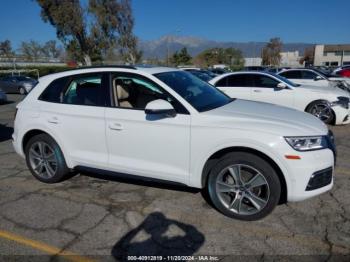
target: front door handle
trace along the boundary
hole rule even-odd
[[[260,90],[254,89],[256,90],[252,90],[257,93],[263,92]]]
[[[113,130],[123,130],[123,126],[119,123],[110,123],[109,126],[110,129]]]
[[[56,117],[52,117],[48,119],[48,121],[49,123],[58,124],[59,122],[58,118]]]

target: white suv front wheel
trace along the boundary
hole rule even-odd
[[[253,154],[244,152],[238,152],[236,153],[230,153],[221,158],[209,174],[208,183],[208,187],[209,195],[214,205],[219,211],[228,216],[234,218],[247,221],[260,219],[271,213],[279,201],[281,190],[280,182],[278,176],[275,171],[269,163],[263,159]]]

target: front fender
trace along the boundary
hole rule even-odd
[[[288,188],[292,185],[292,180],[289,176],[285,175],[288,174],[288,169],[283,158],[283,155],[277,153],[271,147],[267,147],[265,143],[257,142],[257,140],[249,139],[241,140],[243,139],[231,139],[222,141],[213,147],[202,153],[197,156],[192,156],[190,176],[190,180],[189,182],[191,186],[199,188],[203,188],[202,181],[202,177],[205,164],[209,160],[211,156],[220,151],[225,149],[232,148],[245,148],[257,151],[265,155],[274,161],[276,165],[280,168],[284,177]]]

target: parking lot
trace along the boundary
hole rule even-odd
[[[263,220],[254,222],[242,222],[225,217],[210,206],[198,190],[174,187],[164,185],[89,174],[79,174],[59,184],[43,184],[32,177],[25,164],[24,160],[14,153],[11,142],[11,137],[15,105],[21,99],[21,95],[9,95],[10,104],[0,105],[0,254],[9,259],[17,255],[39,255],[43,261],[67,259],[72,261],[93,260],[101,261],[117,259],[123,260],[128,255],[217,255],[224,259],[230,256],[245,256],[251,259],[261,260],[281,256],[286,259],[299,260],[301,254],[312,261],[329,260],[336,261],[350,259],[342,256],[350,253],[350,126],[331,127],[336,136],[338,155],[334,188],[330,192],[306,201],[278,206],[272,214]]]

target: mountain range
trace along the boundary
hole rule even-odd
[[[266,45],[266,42],[223,42],[211,40],[189,36],[180,36],[168,35],[155,40],[141,41],[139,42],[139,46],[143,53],[143,57],[147,59],[163,59],[166,57],[168,48],[169,48],[169,55],[179,50],[184,47],[186,47],[190,55],[194,56],[206,49],[215,47],[226,48],[232,47],[241,50],[244,57],[260,57],[261,52],[262,48]],[[315,44],[305,43],[283,43],[283,51],[299,51],[300,56],[304,53],[305,48],[313,46]]]

